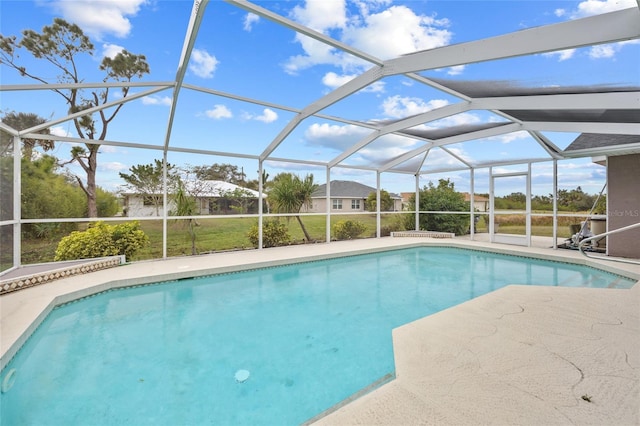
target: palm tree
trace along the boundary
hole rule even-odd
[[[177,190],[174,196],[175,208],[173,215],[178,216],[191,216],[197,214],[197,208],[196,201],[193,196],[190,195],[185,187],[184,183],[180,180],[178,180]],[[191,255],[197,255],[196,244],[196,227],[199,225],[194,218],[186,219],[186,225],[191,241]]]
[[[302,179],[296,175],[289,173],[279,173],[273,180],[268,195],[268,201],[274,212],[279,213],[299,213],[303,206],[310,206],[311,202],[311,195],[318,186],[313,182],[313,174],[307,175]],[[295,215],[296,218],[301,228],[307,242],[312,241],[299,215]]]
[[[33,113],[17,113],[12,111],[4,114],[1,118],[3,123],[17,130],[24,130],[42,124],[48,121]],[[22,149],[23,157],[28,161],[32,161],[32,157],[33,151],[36,146],[40,146],[45,151],[52,150],[55,146],[54,140],[39,140],[28,138],[22,138],[23,145]],[[2,132],[2,155],[7,149],[12,146],[12,139],[7,133]],[[51,131],[47,128],[36,132],[39,133],[49,135]]]

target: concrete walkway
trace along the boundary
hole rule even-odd
[[[594,289],[518,286],[510,286],[398,328],[393,334],[397,378],[319,420],[318,425],[382,424],[388,425],[431,424],[525,424],[529,425],[558,424],[640,425],[640,283],[629,289]],[[537,242],[535,247],[527,248],[456,239],[446,241],[427,238],[384,238],[214,254],[137,263],[63,279],[0,296],[1,331],[1,367],[6,364],[51,309],[57,304],[116,287],[219,273],[418,245],[439,245],[485,249],[501,253],[530,255],[541,258],[587,264],[640,279],[640,266],[588,259],[573,250],[550,250],[548,242]]]

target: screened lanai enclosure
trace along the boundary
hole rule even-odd
[[[67,234],[95,222],[118,223],[138,221],[151,240],[144,258],[158,258],[228,249],[254,248],[246,236],[257,225],[258,247],[262,249],[265,223],[280,217],[292,233],[299,232],[298,219],[307,226],[292,242],[332,242],[335,223],[353,217],[369,225],[362,238],[382,238],[388,229],[420,230],[420,216],[449,212],[420,210],[420,190],[443,181],[467,196],[469,211],[450,213],[467,218],[469,239],[483,232],[493,242],[530,245],[538,220],[547,219],[556,245],[570,224],[580,224],[586,218],[557,210],[558,192],[576,187],[606,197],[605,232],[640,222],[640,11],[638,2],[470,2],[214,1],[198,0],[191,2],[160,2],[130,18],[134,29],[117,39],[80,21],[77,25],[93,42],[94,56],[77,53],[72,62],[31,55],[22,30],[38,31],[62,17],[69,23],[82,13],[18,16],[3,5],[2,90],[2,271],[53,259],[54,244]],[[312,177],[315,185],[325,185],[323,210],[277,210],[268,202],[270,182],[281,173]],[[44,202],[64,206],[73,198],[57,184],[47,188],[48,199],[29,199],[24,187],[52,168],[69,183],[98,199],[96,209],[37,209]],[[174,175],[189,181],[188,190],[205,181],[226,180],[239,189],[232,198],[229,192],[194,198],[197,209],[176,209]],[[374,188],[376,210],[365,210],[346,193],[332,194],[330,182],[356,182]],[[121,175],[131,175],[136,166],[156,164],[157,186],[133,191]],[[637,257],[638,228],[610,236],[608,246],[619,255]],[[525,197],[524,209],[495,208],[495,197],[518,193]],[[118,195],[121,208],[104,214],[99,203],[104,192]],[[235,179],[197,174],[213,166],[231,165]],[[403,209],[381,209],[384,192],[405,198]],[[520,217],[519,232],[501,234],[501,216]],[[549,197],[551,208],[540,212],[531,205],[535,195]],[[41,120],[23,123],[6,119],[14,113],[34,114]],[[101,63],[108,47],[127,53]],[[252,190],[251,210],[243,209],[243,190]],[[120,72],[135,59],[148,65]],[[603,7],[586,13],[585,3],[599,3]],[[214,243],[236,238],[227,248]],[[636,240],[636,255],[625,250]],[[213,198],[226,200],[222,210]],[[90,6],[76,1],[76,9]],[[44,158],[54,158],[47,169]]]

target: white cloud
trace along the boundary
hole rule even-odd
[[[276,121],[278,118],[278,114],[274,111],[268,108],[265,108],[261,115],[253,115],[246,112],[242,114],[242,118],[246,120],[253,120],[260,121],[266,123],[270,123]]]
[[[605,45],[601,45],[593,46],[589,49],[589,57],[593,59],[608,58],[613,57],[618,49],[614,48],[614,45],[610,44]]]
[[[449,68],[447,72],[448,75],[452,75],[453,76],[462,74],[466,66],[467,65],[457,65],[459,66],[454,66]]]
[[[315,123],[308,127],[304,134],[305,138],[310,145],[318,145],[334,149],[341,151],[351,146],[371,132],[371,130],[357,126],[349,125],[333,125],[325,123],[319,124]]]
[[[268,108],[265,108],[260,116],[258,116],[254,119],[261,121],[265,123],[270,123],[275,121],[279,118],[276,112]]]
[[[307,1],[303,7],[297,6],[292,14],[293,19],[316,30],[340,40],[360,50],[382,59],[387,59],[408,53],[443,46],[450,42],[452,34],[447,28],[449,24],[448,20],[417,14],[406,6],[392,6],[377,13],[370,13],[371,9],[388,5],[389,1],[360,1],[356,3],[360,11],[359,15],[346,18],[347,14],[344,0],[337,1]],[[289,58],[284,65],[285,71],[293,75],[301,70],[320,64],[339,66],[345,72],[361,71],[368,63],[338,51],[331,47],[302,35],[296,35],[296,41],[300,43],[304,53]]]
[[[640,40],[632,40],[609,44],[593,46],[589,49],[589,57],[592,59],[610,58],[615,56],[624,46],[632,44],[640,44]]]
[[[495,140],[505,144],[518,140],[521,140],[531,138],[531,136],[528,132],[524,131],[519,131],[487,138],[489,140]]]
[[[124,47],[117,45],[109,43],[105,43],[102,47],[103,51],[102,57],[108,57],[112,59],[114,59],[117,54],[121,53],[124,49]]]
[[[352,0],[353,3],[356,4],[362,15],[368,15],[374,10],[378,10],[391,4],[392,4],[393,0]]]
[[[261,18],[257,15],[252,13],[248,13],[245,17],[243,23],[243,29],[246,31],[250,32],[253,28],[253,24],[257,23],[260,19]]]
[[[546,57],[552,58],[556,57],[559,61],[563,61],[569,59],[573,57],[576,51],[576,49],[565,49],[565,50],[543,53],[542,55]]]
[[[171,97],[165,96],[158,96],[150,95],[152,96],[147,96],[142,98],[142,103],[145,105],[155,105],[170,106],[172,102],[172,101]]]
[[[339,75],[334,72],[327,72],[322,79],[322,83],[330,88],[334,89],[343,85],[351,80],[358,75],[352,74],[347,74]]]
[[[554,10],[554,15],[558,17],[561,17],[566,15],[567,11],[564,9],[559,9],[561,8]]]
[[[570,12],[570,18],[575,19],[595,15],[606,13],[632,7],[637,7],[637,3],[636,0],[587,0],[579,3],[577,9]]]
[[[322,81],[323,84],[331,89],[334,89],[343,85],[347,83],[358,75],[354,74],[347,74],[339,75],[334,72],[328,72],[323,76]],[[368,86],[361,90],[361,92],[374,93],[380,93],[385,91],[385,83],[382,81],[376,81]]]
[[[213,119],[217,119],[232,118],[233,116],[232,112],[224,105],[216,104],[213,109],[205,111],[206,116]]]
[[[189,66],[189,70],[190,70],[199,77],[204,78],[212,78],[217,66],[219,62],[213,55],[209,54],[206,50],[198,49],[193,49]]]
[[[385,99],[381,106],[383,110],[385,117],[394,118],[403,118],[415,115],[448,105],[449,101],[436,99],[426,102],[419,98],[411,97],[404,97],[397,95]]]
[[[69,137],[73,137],[74,135],[65,128],[67,127],[59,126],[55,126],[50,128],[50,133],[55,136]]]
[[[445,19],[440,20],[424,15],[416,15],[414,11],[405,6],[392,6],[382,12],[365,16],[362,26],[358,24],[347,27],[344,32],[343,40],[357,48],[383,59],[388,59],[412,52],[444,46],[450,42],[453,33],[446,29],[450,23]]]
[[[111,153],[111,154],[119,152],[119,148],[115,146],[107,145],[101,145],[100,149],[100,153]]]
[[[346,13],[346,0],[337,0],[323,1],[306,1],[304,7],[298,6],[294,7],[292,14],[293,19],[300,23],[309,27],[317,31],[322,32],[332,28],[343,28],[346,24],[347,20]]]
[[[304,135],[305,139],[309,145],[332,149],[337,152],[341,152],[351,147],[371,133],[371,130],[362,127],[350,125],[337,125],[324,123],[320,124],[314,123],[306,129]],[[389,134],[377,139],[369,145],[360,150],[351,157],[348,162],[351,164],[365,164],[386,162],[390,159],[405,153],[420,143],[414,139],[397,135]]]
[[[100,39],[105,35],[111,35],[122,38],[128,36],[132,27],[129,17],[135,16],[139,11],[142,6],[148,4],[148,0],[129,0],[107,1],[74,1],[56,0],[50,4],[66,20],[80,26],[85,33]]]
[[[128,169],[128,166],[125,165],[119,162],[101,162],[99,168],[103,171],[119,172]]]
[[[354,62],[352,61],[346,61],[341,53],[336,52],[334,48],[304,35],[297,34],[296,39],[301,45],[305,53],[301,55],[291,56],[284,64],[284,68],[287,73],[293,75],[297,74],[301,70],[306,69],[318,64],[327,64],[344,67],[345,69],[347,62]]]
[[[483,122],[479,116],[473,113],[465,112],[427,123],[420,126],[414,127],[417,129],[431,130],[452,127],[460,126],[470,124],[478,124]]]
[[[438,169],[443,168],[446,166],[460,166],[461,164],[459,160],[444,150],[439,148],[430,149],[427,159],[426,164]],[[457,157],[469,162],[469,163],[473,163],[474,159],[460,147],[446,146],[447,150],[456,155]]]
[[[383,164],[399,156],[404,154],[413,149],[424,142],[419,142],[415,139],[392,134],[388,134],[379,138],[356,153],[353,160],[359,160],[366,164],[372,163],[377,164]]]
[[[361,92],[374,93],[380,93],[385,92],[385,82],[381,81],[377,81],[373,83],[362,89]]]

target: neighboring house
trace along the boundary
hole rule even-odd
[[[189,181],[185,183],[186,191],[196,199],[197,214],[205,215],[228,214],[258,214],[258,191],[256,191],[223,181],[205,180],[203,181]],[[125,216],[131,217],[148,216],[162,216],[161,194],[149,195],[130,193],[123,193]],[[172,194],[169,194],[168,211],[175,210],[175,204],[172,200]],[[262,195],[265,200],[266,195]]]
[[[489,198],[482,195],[474,194],[474,210],[480,212],[489,212]],[[463,193],[465,202],[471,202],[471,197],[470,193]]]
[[[402,204],[402,210],[408,210],[409,208],[409,204],[411,200],[412,197],[415,197],[415,192],[401,192]]]
[[[330,182],[330,196],[331,212],[340,212],[344,213],[353,212],[361,212],[366,211],[366,201],[371,192],[377,192],[375,188],[352,181],[335,180]],[[322,184],[311,194],[312,204],[310,209],[303,208],[302,212],[327,212],[326,184]],[[389,193],[394,204],[393,211],[400,211],[402,208],[402,199],[398,194]]]

